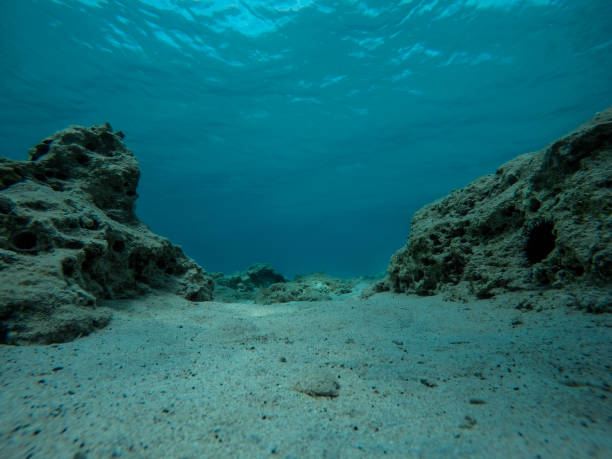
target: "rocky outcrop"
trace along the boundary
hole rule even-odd
[[[611,310],[612,298],[612,109],[608,109],[581,127],[539,152],[522,155],[500,167],[495,174],[482,177],[463,188],[419,210],[414,216],[407,244],[393,255],[389,263],[387,279],[375,289],[429,295],[444,292],[453,298],[488,298],[503,292],[516,291],[540,292],[550,290],[568,293],[565,302],[594,311]]]
[[[273,267],[267,264],[258,263],[248,267],[246,271],[235,272],[229,276],[219,272],[210,274],[214,281],[215,285],[215,300],[222,302],[232,302],[249,301],[254,300],[260,288],[264,288],[276,283],[282,283],[288,281],[283,276],[275,271]]]
[[[251,266],[245,271],[227,275],[220,273],[211,273],[215,283],[215,301],[226,302],[254,302],[260,304],[268,304],[296,301],[321,301],[337,299],[352,293],[358,288],[359,292],[376,281],[372,278],[338,279],[323,273],[313,273],[305,275],[297,275],[293,280],[289,280],[276,272],[269,264],[256,264]]]
[[[288,282],[272,284],[265,288],[261,288],[258,292],[255,298],[255,303],[264,304],[281,303],[295,301],[323,301],[335,299],[341,296],[352,293],[354,287],[358,284],[358,279],[337,279],[323,273],[313,273],[305,275],[297,275],[294,280]]]
[[[112,130],[109,124],[89,128],[71,127],[44,140],[30,151],[30,161],[15,161],[0,159],[0,313],[0,342],[9,343],[39,342],[45,343],[67,341],[108,323],[111,311],[99,306],[99,300],[132,297],[154,288],[172,292],[194,301],[211,300],[213,282],[197,264],[185,256],[180,248],[152,232],[138,220],[134,212],[139,171],[136,159],[122,142],[123,134]]]

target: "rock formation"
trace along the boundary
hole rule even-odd
[[[294,280],[282,283],[275,283],[259,290],[255,298],[255,303],[264,304],[281,303],[295,301],[322,301],[331,300],[352,293],[354,288],[360,279],[337,279],[323,273],[312,273],[305,275],[297,275]]]
[[[245,271],[227,275],[220,273],[210,273],[215,282],[215,300],[223,302],[253,302],[261,304],[283,303],[293,301],[322,301],[336,299],[354,292],[355,288],[363,289],[365,285],[371,285],[375,280],[362,278],[352,279],[337,279],[323,273],[313,273],[305,275],[298,275],[291,281],[276,272],[269,264],[256,264],[251,266]]]
[[[424,207],[414,215],[407,244],[393,255],[389,263],[387,279],[376,288],[427,295],[445,293],[454,299],[471,297],[486,298],[508,291],[561,292],[562,302],[597,312],[612,310],[612,107],[576,130],[539,152],[522,155],[501,166],[495,174],[482,177],[443,198]]]
[[[108,324],[111,311],[98,306],[98,300],[132,297],[152,289],[161,289],[175,293],[194,301],[211,300],[213,283],[201,268],[167,240],[154,234],[138,220],[134,212],[139,171],[136,159],[122,142],[123,134],[112,130],[109,124],[89,128],[71,127],[44,140],[30,151],[30,161],[0,160],[0,343],[38,342],[46,343],[66,341]]]
[[[236,272],[230,275],[226,275],[222,273],[209,273],[215,283],[215,300],[223,302],[237,302],[253,300],[257,294],[260,288],[264,288],[276,283],[283,283],[287,281],[282,275],[276,272],[271,265],[258,263],[248,267],[246,271]]]

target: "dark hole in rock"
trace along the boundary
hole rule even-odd
[[[440,239],[438,235],[434,234],[430,234],[429,238],[434,244],[435,245],[439,245],[440,243]]]
[[[556,235],[554,229],[554,223],[547,220],[539,219],[530,225],[527,234],[527,239],[525,245],[525,254],[530,264],[534,264],[543,260],[552,252],[556,245]]]
[[[50,178],[55,176],[55,174],[53,170],[45,170],[44,173],[45,177]]]
[[[518,178],[513,174],[509,174],[507,178],[507,183],[510,185],[512,185],[518,181]]]
[[[113,243],[113,250],[116,252],[123,252],[125,249],[125,242],[120,240],[118,240]]]
[[[162,259],[158,259],[156,262],[157,267],[162,270],[164,270],[166,268],[166,264]]]
[[[90,252],[86,252],[85,257],[81,264],[81,270],[84,272],[90,272],[94,264],[96,257],[95,253]]]
[[[56,178],[57,178],[61,180],[66,180],[68,178],[67,175],[63,172],[60,171],[56,173]]]
[[[170,267],[165,270],[166,275],[167,274],[170,275],[174,274],[174,270]]]
[[[15,235],[12,239],[13,246],[20,250],[32,250],[36,248],[38,243],[36,234],[30,231],[25,231]]]
[[[43,143],[36,145],[34,155],[32,155],[32,160],[35,160],[48,153],[50,146],[51,140],[44,140]]]
[[[62,262],[62,272],[64,276],[68,277],[72,277],[73,273],[74,274],[76,262],[75,259],[71,258],[65,258]]]
[[[57,182],[55,183],[50,183],[50,187],[55,191],[62,192],[64,191],[64,187],[61,183],[57,183]]]
[[[76,159],[79,164],[84,165],[88,163],[89,162],[89,158],[87,155],[83,154],[79,154]]]
[[[8,329],[4,324],[0,323],[0,344],[9,344],[8,341]]]
[[[90,141],[85,144],[85,148],[91,151],[96,151],[98,147],[97,143],[94,141]]]
[[[493,297],[494,296],[495,296],[493,292],[492,292],[488,289],[485,288],[477,292],[476,296],[480,299],[488,299]]]
[[[76,240],[68,240],[65,245],[66,248],[71,249],[81,249],[84,247],[84,243],[82,241]]]
[[[9,198],[1,197],[0,198],[0,213],[5,214],[7,214],[11,212],[13,208],[13,203]]]
[[[533,212],[538,211],[541,205],[541,204],[539,200],[535,198],[531,198],[530,202],[529,203],[529,210]]]
[[[45,182],[47,181],[47,177],[42,173],[40,172],[36,172],[38,173],[33,174],[35,179],[39,180],[37,181]]]
[[[435,264],[436,262],[436,261],[430,258],[424,258],[420,261],[426,266],[431,266]]]

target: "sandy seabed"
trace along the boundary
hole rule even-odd
[[[466,304],[446,302],[440,298],[382,294],[363,300],[354,298],[338,301],[263,305],[250,304],[191,303],[172,295],[155,294],[138,300],[113,302],[114,318],[109,327],[70,343],[46,346],[0,346],[0,458],[74,458],[135,457],[162,458],[240,457],[324,458],[381,457],[543,457],[612,457],[612,404],[610,400],[612,353],[612,317],[564,309],[520,311],[514,308],[512,296]]]

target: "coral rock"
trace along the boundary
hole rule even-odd
[[[15,161],[0,159],[0,324],[0,342],[10,343],[66,341],[108,324],[111,311],[97,306],[99,300],[132,297],[152,289],[161,289],[175,293],[194,301],[211,300],[213,282],[197,264],[185,256],[180,248],[152,232],[138,220],[134,212],[139,171],[136,159],[122,142],[122,133],[113,133],[109,124],[89,128],[71,127],[44,140],[30,151],[30,161]]]
[[[409,292],[425,295],[446,292],[456,299],[473,297],[488,298],[507,291],[539,291],[554,289],[572,292],[574,305],[601,311],[610,309],[610,287],[612,277],[612,108],[597,115],[594,119],[539,152],[522,155],[500,167],[495,174],[482,177],[415,213],[407,244],[391,257],[385,287],[398,292]]]

